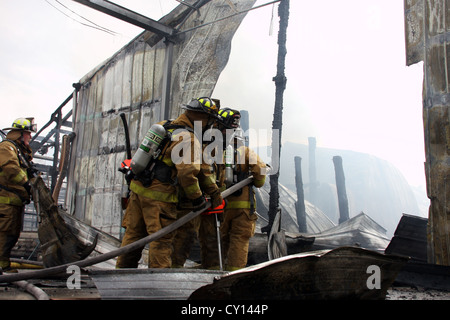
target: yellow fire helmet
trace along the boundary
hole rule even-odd
[[[34,118],[19,118],[13,121],[11,128],[5,128],[2,130],[21,130],[31,132],[37,132],[37,124],[34,123]]]
[[[224,127],[229,129],[234,128],[238,128],[240,124],[240,112],[237,110],[231,109],[229,108],[219,109],[219,121]]]
[[[212,115],[217,118],[219,108],[214,100],[216,100],[206,97],[201,97],[201,98],[190,100],[192,101],[187,104],[182,106],[182,108],[193,111],[205,113]]]

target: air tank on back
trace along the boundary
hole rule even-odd
[[[138,149],[132,158],[131,163],[131,169],[133,173],[137,175],[141,173],[147,167],[149,163],[159,155],[159,147],[166,135],[166,130],[162,125],[158,124],[153,124],[148,131],[145,136]]]

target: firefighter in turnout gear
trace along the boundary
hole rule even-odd
[[[122,247],[156,232],[174,222],[178,217],[179,210],[177,206],[181,198],[190,200],[193,209],[202,208],[205,204],[205,198],[201,189],[198,178],[202,153],[200,142],[201,137],[197,137],[194,131],[196,123],[201,125],[202,132],[216,122],[218,111],[216,104],[209,98],[201,98],[193,100],[184,107],[185,112],[176,119],[170,122],[164,121],[159,124],[165,125],[171,137],[163,147],[159,155],[151,168],[147,168],[132,178],[130,185],[131,194],[128,203],[125,215],[126,230],[122,243]],[[176,232],[172,232],[167,235],[149,243],[149,257],[148,266],[152,268],[171,268],[172,242]],[[140,259],[142,248],[118,257],[116,267],[121,268],[136,268]],[[210,196],[212,203],[221,203],[222,199],[220,192]],[[133,159],[130,166],[133,171]]]
[[[198,236],[201,221],[201,217],[199,216],[189,221],[176,230],[176,235],[173,241],[172,268],[178,268],[183,267]],[[199,175],[197,176],[199,180],[199,184],[202,191],[212,199],[211,206],[217,206],[220,202],[221,196],[219,196],[221,191],[216,183],[216,174],[211,161],[204,161],[208,159],[202,158]],[[193,209],[191,204],[186,197],[181,196],[178,205],[178,218],[180,218],[188,213]],[[198,105],[194,102],[193,106],[189,105],[185,106],[186,109],[196,110],[194,108]],[[205,148],[210,142],[210,141],[203,140],[202,151],[203,152]],[[212,99],[216,105],[220,107],[220,101],[218,100]],[[215,242],[215,247],[217,247],[217,242]],[[217,201],[213,201],[213,199],[217,199]],[[210,211],[209,208],[206,212]]]
[[[202,213],[200,216],[199,239],[201,252],[201,267],[204,269],[219,270],[221,266],[220,254],[222,254],[221,249],[221,244],[217,237],[218,234],[217,229],[223,220],[223,215],[226,204],[224,199],[223,202],[217,206],[209,209]]]
[[[221,232],[225,270],[232,271],[245,267],[247,263],[249,243],[251,237],[254,235],[257,217],[256,212],[256,202],[253,187],[261,188],[265,182],[266,164],[261,160],[257,154],[243,144],[243,138],[238,135],[242,132],[239,127],[240,113],[236,110],[227,108],[219,111],[219,126],[224,135],[225,147],[225,158],[223,171],[226,185],[228,187],[252,175],[254,179],[252,184],[244,187],[227,198],[227,203],[224,214],[224,220],[221,226]],[[231,165],[227,160],[227,156],[233,160]],[[227,141],[227,136],[232,139]],[[228,168],[233,170],[228,172]]]
[[[205,212],[186,223],[177,229],[175,238],[173,242],[172,267],[177,268],[183,267],[190,253],[191,249],[199,235],[199,230],[205,214],[210,214],[213,209],[209,208]],[[214,168],[214,164],[209,164],[203,161],[200,167],[200,172],[198,176],[200,187],[205,194],[213,198],[215,197],[219,199],[218,196],[222,190],[220,190],[216,183],[216,173]],[[178,219],[190,212],[192,209],[186,201],[181,200],[179,204],[179,208]],[[217,253],[217,238],[215,238],[206,247],[202,242],[201,246],[202,252],[202,265],[205,261],[204,251],[208,248]],[[211,206],[215,206],[220,202],[213,202]],[[219,205],[219,206],[223,205],[224,201]]]
[[[220,258],[221,252],[221,245],[217,230],[223,218],[224,209],[226,205],[226,201],[224,200],[219,204],[217,206],[213,205],[207,210],[206,210],[199,216],[200,220],[198,234],[201,252],[201,268],[206,269],[218,270],[222,267]],[[223,192],[225,189],[224,181],[221,170],[220,163],[202,164],[202,175],[208,178],[210,185],[216,186],[218,192]]]
[[[24,207],[30,202],[31,189],[29,183],[28,170],[31,170],[32,151],[29,145],[31,138],[31,132],[36,132],[36,125],[33,118],[19,118],[14,121],[11,127],[2,130],[10,130],[7,134],[5,140],[0,143],[0,268],[6,271],[10,268],[10,257],[11,251],[17,242],[21,232]]]

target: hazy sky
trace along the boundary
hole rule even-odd
[[[412,185],[425,185],[423,169],[424,156],[422,114],[422,64],[406,67],[405,60],[403,1],[381,0],[325,0],[321,1],[291,0],[287,42],[287,86],[284,96],[283,141],[307,143],[307,137],[316,136],[318,147],[352,150],[371,154],[394,164]],[[0,128],[8,127],[15,118],[32,115],[42,127],[49,119],[51,114],[72,91],[72,83],[77,82],[92,69],[111,56],[143,30],[69,0],[0,0],[0,103],[2,111]],[[251,128],[272,128],[275,86],[272,80],[276,73],[278,19],[276,4],[249,13],[233,39],[230,61],[219,79],[214,96],[221,99],[223,105],[249,111]],[[114,0],[119,4],[157,20],[179,3],[174,0]],[[81,24],[93,25],[83,17],[118,34],[113,35]],[[271,1],[259,0],[257,5]]]

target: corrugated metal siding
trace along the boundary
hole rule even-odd
[[[119,236],[122,213],[120,202],[121,196],[127,189],[122,173],[118,172],[121,163],[126,157],[124,130],[119,115],[122,111],[127,114],[131,145],[134,152],[150,126],[160,120],[165,54],[165,45],[163,40],[151,48],[144,40],[149,38],[150,32],[144,32],[111,58],[84,77],[80,82],[82,86],[79,92],[77,105],[74,111],[74,131],[77,135],[72,150],[72,162],[68,188],[67,201],[70,212],[79,219],[115,236]],[[245,14],[184,33],[181,41],[175,43],[174,50],[171,87],[170,117],[174,118],[180,114],[180,105],[200,96],[211,95],[220,74],[228,60],[232,38]],[[184,23],[182,30],[187,30],[201,23],[206,23],[234,13],[225,1],[214,0],[200,9],[200,16],[196,13]],[[256,0],[240,0],[234,2],[239,11],[251,8]]]
[[[89,272],[103,300],[111,299],[116,300],[184,300],[188,299],[192,292],[203,286],[213,283],[214,279],[225,274],[224,272],[210,270],[170,269],[120,269],[116,270],[96,270]]]

